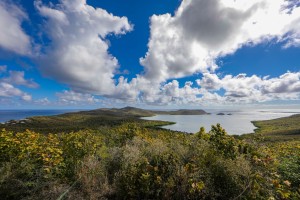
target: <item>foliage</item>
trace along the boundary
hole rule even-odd
[[[261,121],[255,121],[253,122],[256,127],[258,127],[259,128],[254,131],[258,134],[264,135],[263,136],[265,141],[273,142],[288,141],[296,140],[300,140],[300,122],[299,124],[300,118],[300,114],[296,114],[298,115],[293,115],[289,117],[286,117],[277,119]]]
[[[299,199],[300,161],[300,141],[263,143],[262,140],[248,138],[243,140],[231,136],[218,124],[207,133],[202,127],[197,134],[189,134],[156,128],[157,122],[142,123],[138,122],[126,122],[113,126],[101,127],[91,130],[82,130],[68,133],[42,134],[31,131],[14,132],[3,129],[0,133],[0,193],[1,199],[57,199],[57,197],[75,199]]]

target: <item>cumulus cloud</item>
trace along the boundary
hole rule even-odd
[[[213,73],[203,73],[203,78],[195,80],[196,84],[190,81],[188,81],[181,87],[178,81],[174,80],[164,83],[156,84],[140,76],[134,79],[130,82],[123,78],[121,78],[120,85],[118,85],[120,91],[116,97],[125,96],[124,101],[131,99],[141,103],[146,103],[152,105],[223,105],[239,103],[255,103],[276,100],[296,100],[300,98],[300,72],[288,72],[278,77],[260,77],[256,75],[248,76],[245,74],[239,74],[235,76],[231,75],[226,75],[222,77]]]
[[[108,95],[112,95],[115,87],[115,83],[113,77],[119,66],[117,59],[108,52],[109,44],[106,38],[107,35],[112,34],[119,35],[131,31],[132,27],[126,17],[118,17],[100,8],[95,8],[87,4],[85,0],[60,0],[58,5],[43,5],[41,1],[37,0],[35,6],[39,12],[45,19],[45,31],[51,42],[49,46],[44,49],[46,53],[38,58],[38,62],[42,71],[46,76],[51,77],[61,82],[69,85],[74,91],[81,92],[88,92],[96,94]]]
[[[221,77],[213,73],[203,73],[203,78],[195,80],[195,84],[189,80],[181,87],[178,81],[174,80],[164,83],[157,84],[148,80],[140,76],[129,82],[125,78],[121,77],[115,91],[116,91],[115,96],[110,96],[110,98],[120,99],[124,102],[128,102],[145,103],[151,105],[213,105],[222,104],[245,103],[253,103],[270,101],[275,100],[296,100],[300,98],[300,72],[288,72],[278,77],[260,77],[256,75],[248,76],[245,74],[239,74],[235,76],[229,75]]]
[[[161,104],[162,103],[173,104],[181,105],[179,104],[193,104],[197,103],[199,99],[198,100],[197,96],[200,92],[199,88],[195,87],[192,87],[193,83],[189,81],[185,82],[184,86],[180,88],[179,83],[177,80],[173,80],[173,81],[166,84],[162,86],[159,96],[163,99],[159,99]]]
[[[38,105],[49,105],[51,103],[47,97],[43,98],[35,100],[34,99],[34,103]]]
[[[22,94],[22,91],[21,91],[13,86],[13,85],[6,83],[0,83],[0,88],[1,88],[0,92],[0,96],[5,97],[18,96],[22,96],[23,92]]]
[[[195,104],[245,102],[253,102],[277,99],[294,99],[297,95],[297,83],[288,89],[289,95],[285,92],[277,92],[287,90],[287,75],[271,79],[254,76],[248,77],[245,73],[234,76],[228,75],[221,78],[213,72],[219,67],[214,63],[217,58],[233,53],[245,45],[253,45],[274,39],[278,42],[283,42],[285,47],[296,46],[299,38],[300,9],[292,1],[278,0],[255,0],[251,1],[213,0],[183,0],[175,14],[153,15],[150,22],[151,34],[148,45],[148,51],[144,58],[140,58],[140,63],[144,66],[145,72],[130,80],[122,76],[118,80],[114,80],[114,75],[120,74],[117,59],[108,52],[109,42],[105,39],[108,34],[124,34],[133,28],[126,17],[117,17],[100,8],[95,8],[88,5],[85,0],[60,0],[58,5],[44,5],[41,1],[37,0],[34,5],[45,20],[45,31],[51,42],[44,50],[44,54],[37,59],[41,69],[44,74],[70,86],[71,90],[57,93],[60,103],[80,104],[86,102],[92,104],[100,101],[91,94],[93,94],[130,103],[131,102],[153,104]],[[188,80],[181,88],[178,81],[174,79],[191,75],[198,72],[203,73],[203,78],[196,81],[195,85]],[[276,20],[276,26],[271,24]]]
[[[79,93],[77,92],[65,90],[66,91],[60,92],[62,93],[57,93],[56,95],[59,99],[59,103],[66,104],[76,104],[74,105],[83,104],[93,104],[98,103],[101,101],[90,94],[83,93]]]
[[[288,72],[280,76],[272,78],[266,77],[258,77],[257,75],[249,76],[245,74],[240,74],[236,76],[227,75],[222,78],[220,78],[215,74],[204,73],[203,78],[196,81],[197,83],[205,94],[214,93],[222,88],[225,92],[223,96],[220,100],[225,103],[240,102],[245,102],[249,103],[254,102],[260,102],[274,100],[295,100],[300,98],[300,72]]]
[[[122,100],[126,102],[136,102],[139,95],[140,90],[138,87],[139,83],[138,78],[135,78],[130,81],[132,82],[128,82],[128,79],[127,79],[122,76],[118,79],[118,83],[115,88],[113,94],[109,95],[108,97],[112,98],[116,98]]]
[[[0,48],[19,54],[24,55],[29,55],[31,51],[31,45],[30,38],[25,32],[22,27],[22,22],[27,19],[27,15],[18,7],[17,6],[7,2],[8,1],[1,1],[0,4]]]
[[[199,88],[193,88],[192,86],[193,82],[187,81],[183,87],[179,87],[179,81],[175,80],[165,83],[156,83],[144,78],[144,77],[138,75],[137,78],[132,79],[129,83],[127,79],[122,77],[120,78],[115,90],[115,96],[110,96],[108,97],[121,100],[128,103],[133,102],[144,104],[144,103],[154,105],[180,104],[189,103],[195,101],[196,96],[199,92]]]
[[[9,71],[8,74],[4,73],[5,76],[2,75],[0,78],[0,99],[4,99],[3,98],[12,100],[16,98],[23,101],[30,102],[32,101],[32,96],[23,91],[16,87],[20,85],[30,88],[37,88],[39,85],[31,79],[25,79],[24,76],[24,72],[22,71]],[[0,66],[0,72],[6,72],[7,68],[7,66]]]
[[[22,85],[31,88],[38,88],[39,86],[38,84],[31,79],[25,79],[24,76],[24,71],[9,71],[9,77],[3,79],[2,81],[15,85]]]
[[[300,93],[300,72],[296,73],[287,72],[279,77],[280,78],[275,78],[267,80],[264,80],[265,83],[268,83],[263,86],[262,91],[263,94],[290,93]]]
[[[276,0],[255,0],[251,1],[235,0],[183,0],[175,14],[153,15],[150,22],[151,34],[146,55],[139,61],[145,68],[145,75],[141,76],[138,80],[144,79],[158,87],[152,89],[150,84],[145,84],[152,92],[147,92],[139,86],[143,98],[146,102],[173,103],[184,103],[209,104],[246,103],[267,101],[279,99],[285,100],[296,99],[300,98],[299,85],[299,73],[288,72],[277,78],[260,77],[256,75],[250,77],[242,73],[236,76],[228,75],[221,78],[214,72],[218,67],[215,63],[216,59],[233,53],[243,46],[254,45],[267,41],[281,42],[285,48],[292,46],[298,46],[300,41],[300,8],[298,3],[294,1]],[[177,81],[173,81],[163,84],[167,80],[174,79],[191,75],[199,72],[204,76],[196,81],[198,88],[187,82],[181,89]]]
[[[279,42],[284,42],[286,47],[299,45],[300,41],[300,7],[295,5],[294,1],[278,0],[254,0],[250,1],[238,0],[183,0],[180,6],[173,17],[171,14],[157,15],[151,16],[151,36],[148,45],[148,51],[144,58],[140,58],[140,62],[145,68],[145,77],[153,81],[162,82],[169,79],[187,76],[199,72],[213,72],[218,66],[214,63],[217,58],[233,53],[244,45],[253,45],[273,39]]]
[[[92,105],[103,103],[103,99],[109,98],[108,102],[144,103],[157,105],[180,104],[220,104],[261,102],[277,99],[300,99],[300,72],[288,72],[278,77],[259,77],[258,75],[248,76],[242,73],[236,76],[228,75],[220,77],[215,71],[220,67],[215,64],[216,59],[234,53],[243,46],[254,45],[267,41],[280,42],[285,49],[293,46],[300,47],[300,11],[299,2],[292,0],[195,0],[182,0],[181,4],[175,14],[153,15],[150,21],[150,36],[148,44],[148,51],[144,57],[139,59],[141,64],[144,68],[144,72],[130,79],[122,76],[117,80],[114,79],[115,75],[121,74],[126,76],[129,72],[124,69],[120,70],[117,58],[109,53],[109,46],[108,35],[120,35],[125,34],[133,29],[127,18],[115,16],[103,9],[90,6],[86,0],[59,0],[57,4],[43,4],[41,0],[34,0],[34,6],[43,19],[43,24],[41,32],[47,39],[46,46],[42,46],[40,54],[34,58],[43,74],[69,86],[70,90],[57,93],[58,101],[50,102],[47,98],[34,100],[30,95],[20,90],[16,86],[25,86],[31,88],[36,88],[40,86],[31,79],[26,79],[23,71],[9,71],[6,66],[0,66],[0,98],[17,98],[40,105],[83,105],[87,104]],[[22,22],[28,18],[26,14],[20,8],[5,1],[0,3],[0,28],[5,31],[0,32],[0,48],[24,55],[29,54],[31,46],[30,39],[22,28]],[[182,85],[175,79],[188,76],[196,73],[201,73],[203,77],[194,82],[188,81]]]
[[[26,101],[31,101],[31,95],[28,94],[24,92],[17,88],[16,88],[12,85],[8,83],[2,82],[0,82],[0,98],[7,98],[18,97],[23,100]]]
[[[218,90],[220,89],[222,84],[219,78],[216,74],[206,73],[205,74],[204,72],[203,77],[200,81],[200,79],[196,80],[197,84],[200,85],[201,85],[201,87],[206,89],[207,90]]]

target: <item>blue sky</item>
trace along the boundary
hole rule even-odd
[[[235,0],[178,0],[168,1],[154,0],[150,1],[144,0],[44,0],[24,1],[0,0],[0,7],[0,101],[0,109],[41,108],[86,108],[131,106],[146,107],[207,107],[269,105],[300,105],[300,7],[296,0],[255,0],[251,1]]]

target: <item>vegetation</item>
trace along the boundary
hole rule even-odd
[[[300,140],[300,114],[296,115],[293,115],[293,116],[276,119],[263,121],[255,121],[253,122],[256,127],[259,127],[256,131],[257,134],[263,134],[265,140],[276,141]]]
[[[0,133],[0,199],[300,199],[300,140],[281,141],[279,137],[271,142],[265,139],[269,134],[267,126],[261,125],[259,134],[245,136],[239,138],[230,136],[219,124],[213,126],[208,133],[202,127],[197,134],[189,134],[161,129],[156,126],[163,122],[142,121],[129,114],[124,114],[125,117],[110,115],[107,121],[102,121],[103,125],[95,124],[101,121],[103,116],[99,116],[86,113],[38,118],[42,123],[52,122],[52,126],[59,124],[59,120],[64,120],[61,126],[71,124],[65,130],[70,130],[76,126],[76,131],[63,133],[58,131],[53,134],[48,131],[57,129],[48,125],[44,130],[39,123],[28,123],[23,126],[36,125],[30,130],[20,131],[3,129]],[[283,118],[288,124],[293,118]],[[38,133],[38,129],[43,130],[45,134]],[[83,122],[80,128],[80,118]],[[281,137],[285,137],[283,130]]]
[[[181,110],[171,111],[157,111],[153,112],[156,114],[165,115],[203,115],[210,114],[208,113],[203,110],[195,110],[183,109],[179,109]]]
[[[37,132],[46,134],[51,133],[58,133],[65,132],[67,133],[76,131],[89,129],[96,130],[100,130],[106,128],[117,126],[126,123],[135,123],[145,127],[149,126],[154,127],[166,125],[174,123],[172,122],[153,121],[143,120],[139,117],[145,117],[154,115],[151,111],[140,109],[127,107],[120,109],[101,109],[88,111],[84,111],[73,113],[69,113],[53,116],[45,116],[31,117],[24,120],[16,121],[12,120],[4,124],[0,124],[0,129],[4,129],[9,130],[15,132],[21,132],[26,131],[26,129]]]

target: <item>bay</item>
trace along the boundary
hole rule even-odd
[[[214,110],[210,110],[211,114],[209,115],[158,115],[151,117],[145,117],[141,119],[150,120],[157,120],[175,122],[176,124],[164,126],[162,128],[179,131],[191,133],[195,133],[199,131],[200,127],[204,127],[207,132],[211,129],[211,125],[215,125],[219,122],[229,135],[239,135],[249,133],[253,133],[256,128],[250,121],[266,120],[284,117],[290,116],[294,114],[300,113],[300,110],[257,110],[253,111],[245,110],[221,111]],[[224,115],[218,115],[218,113],[224,113]]]

